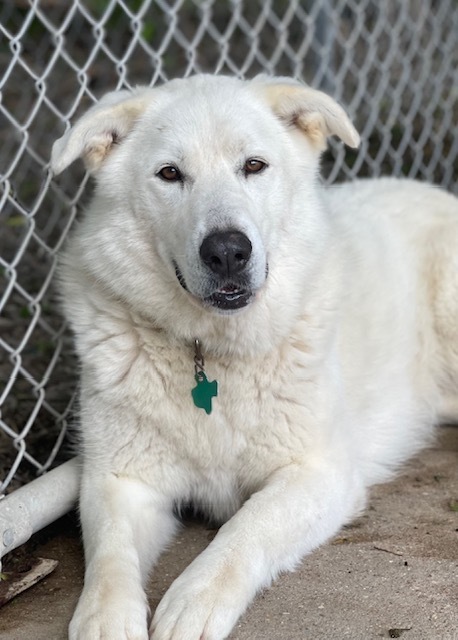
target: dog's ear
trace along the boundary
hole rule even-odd
[[[60,173],[79,157],[83,158],[87,168],[93,172],[97,171],[114,146],[122,141],[131,130],[151,100],[152,89],[142,88],[132,92],[125,90],[108,93],[94,106],[70,129],[59,139],[53,145],[51,157],[51,169],[55,175]]]
[[[344,110],[338,103],[325,93],[300,84],[286,78],[268,79],[264,76],[256,78],[259,83],[258,87],[276,115],[290,126],[295,126],[304,132],[317,151],[323,151],[326,147],[326,138],[331,135],[336,135],[347,145],[354,148],[359,146],[360,138],[358,133]]]

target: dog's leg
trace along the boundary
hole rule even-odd
[[[280,571],[293,569],[304,554],[311,551],[330,537],[363,506],[364,492],[358,479],[352,476],[352,470],[347,467],[339,469],[336,464],[324,464],[307,467],[293,466],[277,471],[263,489],[253,495],[235,515],[222,527],[213,541],[173,583],[157,608],[151,627],[151,640],[221,640],[226,637],[257,591],[268,584]]]
[[[101,475],[92,469],[86,469],[83,475],[80,504],[86,562],[85,586],[69,628],[69,640],[148,640],[147,623],[148,607],[143,587],[152,564],[173,534],[175,525],[172,509],[161,503],[153,491],[141,482],[112,474]]]

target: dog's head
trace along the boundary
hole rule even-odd
[[[329,135],[335,134],[351,146],[357,146],[360,138],[342,108],[327,95],[288,79],[260,76],[248,82],[230,78],[204,75],[170,82],[160,87],[110,93],[84,115],[53,147],[52,168],[57,174],[81,156],[95,176],[98,184],[91,220],[87,222],[90,262],[99,280],[109,278],[109,288],[134,306],[155,304],[161,286],[160,299],[189,305],[195,310],[178,310],[201,324],[207,315],[238,315],[240,310],[264,304],[290,306],[288,297],[299,298],[297,288],[321,247],[326,225],[316,188],[317,161]]]

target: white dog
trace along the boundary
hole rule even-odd
[[[93,202],[68,244],[61,271],[65,310],[74,330],[82,368],[81,427],[84,462],[81,489],[81,513],[87,566],[84,590],[70,626],[71,640],[220,640],[226,637],[255,594],[280,572],[293,569],[302,557],[330,538],[363,508],[368,486],[388,478],[399,465],[428,442],[437,421],[458,418],[458,200],[436,188],[409,181],[371,180],[325,189],[318,179],[318,163],[328,135],[335,134],[352,147],[360,140],[344,111],[328,96],[287,79],[259,77],[249,82],[224,77],[196,76],[162,86],[110,93],[53,146],[52,166],[56,174],[82,156],[98,181]],[[169,588],[147,629],[148,604],[143,590],[151,568],[177,528],[176,511],[188,503],[224,524],[208,547]]]

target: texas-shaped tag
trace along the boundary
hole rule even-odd
[[[216,380],[209,382],[205,374],[201,371],[194,376],[197,384],[191,391],[194,404],[198,408],[204,409],[207,414],[210,414],[212,410],[212,398],[218,396],[218,384]]]

